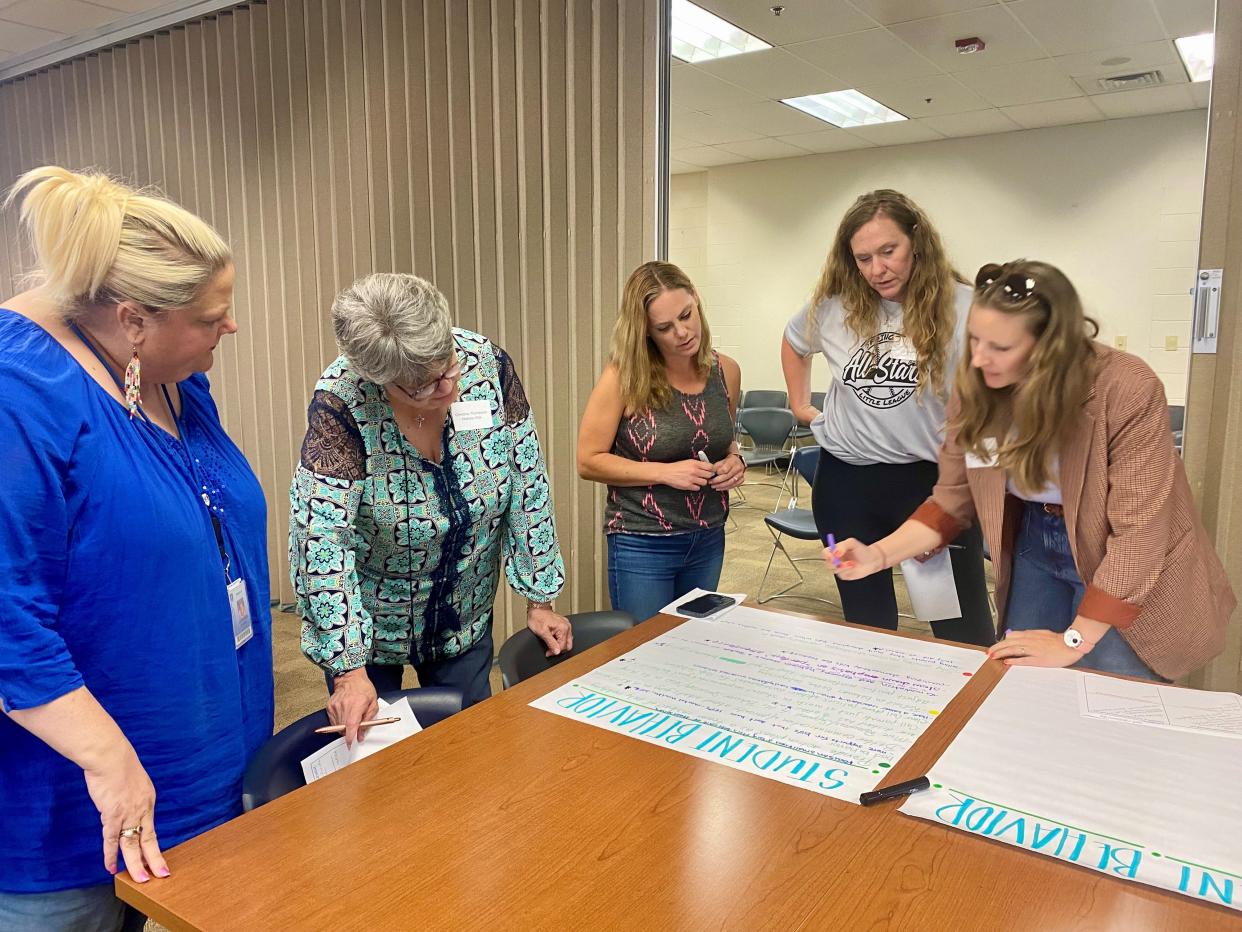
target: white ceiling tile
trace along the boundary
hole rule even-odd
[[[890,24],[937,16],[944,14],[996,5],[996,0],[852,0],[854,5],[880,23]]]
[[[916,53],[886,29],[877,28],[848,36],[823,39],[791,45],[787,49],[797,56],[823,69],[847,82],[850,87],[917,77],[938,73],[938,67]]]
[[[976,10],[901,23],[890,27],[892,31],[913,48],[946,71],[953,72],[1045,57],[1045,53],[1025,29],[1001,6],[992,6]],[[985,42],[984,51],[961,55],[954,46],[955,39],[977,36]]]
[[[686,64],[676,64],[671,68],[670,99],[679,106],[700,110],[706,110],[713,106],[725,106],[760,100],[760,96],[730,84],[702,71],[697,66]]]
[[[708,116],[722,126],[741,132],[747,131],[761,135],[772,136],[789,135],[804,132],[813,132],[823,126],[823,121],[785,104],[773,100],[727,108],[715,109],[709,112]]]
[[[1104,119],[1103,114],[1097,109],[1089,98],[1079,97],[1070,99],[1032,103],[1001,108],[1003,113],[1024,128],[1036,128],[1096,121]]]
[[[1048,59],[1038,61],[1017,63],[997,68],[979,69],[957,74],[958,80],[996,106],[1006,106],[1080,96],[1082,92],[1077,85]]]
[[[1163,27],[1150,0],[1017,0],[1013,0],[1006,5],[1051,55],[1055,56],[1101,48],[1136,44],[1165,38]]]
[[[0,14],[0,47],[17,54],[24,53],[64,38],[64,33],[34,27],[6,20]]]
[[[1121,118],[1197,109],[1197,105],[1187,85],[1174,85],[1096,95],[1091,99],[1095,106],[1109,118]]]
[[[936,140],[944,137],[921,121],[908,120],[900,122],[851,128],[848,132],[879,145],[896,145]]]
[[[703,144],[688,137],[678,135],[674,132],[670,132],[669,143],[670,151],[675,152],[680,149],[696,147]]]
[[[668,163],[670,174],[683,174],[703,171],[702,167],[675,159],[670,159]]]
[[[992,106],[987,101],[952,77],[945,75],[933,75],[911,80],[885,84],[865,85],[858,88],[861,92],[910,118],[939,115],[986,109]]]
[[[678,153],[678,160],[685,163],[702,167],[710,167],[741,162],[750,161],[748,158],[713,147],[707,146],[695,149],[683,150]]]
[[[20,0],[4,9],[3,16],[7,19],[43,29],[71,34],[96,28],[121,17],[118,12],[78,0]]]
[[[1212,32],[1214,28],[1215,0],[1154,0],[1156,9],[1167,30],[1168,35],[1173,38]]]
[[[1196,82],[1190,85],[1190,90],[1197,107],[1202,108],[1209,107],[1211,82],[1208,82]]]
[[[809,151],[775,138],[767,138],[753,141],[731,143],[718,147],[735,154],[756,160],[776,159],[808,155]]]
[[[783,4],[785,8],[779,18],[771,13],[772,0],[698,0],[698,4],[771,44],[779,46],[811,39],[857,32],[874,26],[874,21],[844,0],[797,0]]]
[[[1013,131],[1023,128],[997,109],[977,111],[925,118],[919,121],[939,133],[947,137],[961,137],[983,135]]]
[[[673,115],[670,122],[670,135],[674,135],[682,140],[689,140],[698,145],[714,145],[720,143],[747,140],[760,138],[763,134],[749,129],[743,126],[739,127],[719,121],[704,113],[690,112]]]
[[[1172,65],[1182,70],[1179,58],[1172,41],[1165,39],[1137,45],[1110,48],[1053,57],[1054,61],[1062,71],[1072,76],[1108,76],[1166,67]]]
[[[167,5],[167,0],[86,0],[95,5],[113,9],[127,13],[135,13]]]
[[[781,49],[772,49],[700,63],[697,67],[704,72],[742,88],[756,95],[773,100],[844,89],[849,86],[836,77]]]
[[[786,142],[811,152],[825,153],[875,147],[874,143],[840,129],[829,129],[818,132],[780,137],[781,141]]]
[[[11,5],[14,3],[18,2],[18,0],[0,0],[0,9]]]

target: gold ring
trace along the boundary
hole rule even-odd
[[[142,832],[142,826],[138,825],[130,828],[123,828],[119,833],[119,838],[131,838],[140,836]]]

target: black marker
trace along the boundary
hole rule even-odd
[[[929,788],[931,784],[927,775],[915,779],[895,784],[883,789],[861,793],[859,800],[861,805],[868,806],[875,803],[908,795]]]

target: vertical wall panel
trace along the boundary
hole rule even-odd
[[[540,426],[570,579],[562,611],[605,607],[601,490],[576,478],[575,449],[578,418],[604,360],[623,276],[654,250],[655,0],[313,0],[272,0],[231,10],[0,84],[0,183],[9,184],[25,169],[48,162],[107,171],[138,185],[156,185],[224,231],[237,253],[239,335],[223,344],[211,377],[224,422],[260,475],[270,508],[269,552],[274,595],[291,598],[284,555],[288,487],[304,428],[305,409],[315,378],[336,352],[327,311],[337,291],[368,271],[411,271],[434,280],[448,298],[458,324],[482,330],[513,355]],[[13,294],[31,259],[11,210],[0,216],[0,287]],[[502,594],[497,615],[497,645],[523,620],[520,603]]]

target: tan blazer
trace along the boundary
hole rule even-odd
[[[1149,668],[1172,680],[1200,668],[1223,650],[1227,622],[1236,605],[1234,593],[1195,508],[1181,458],[1174,449],[1163,386],[1153,371],[1139,358],[1096,343],[1096,377],[1078,422],[1059,453],[1059,479],[1069,540],[1077,571],[1088,587],[1078,613],[1115,626]],[[998,617],[1004,619],[1012,561],[1012,548],[1022,504],[1006,492],[1007,472],[1000,467],[968,464],[954,436],[947,436],[939,457],[939,480],[930,499],[912,516],[950,540],[977,517],[996,568]],[[955,394],[947,413],[952,419],[960,404]]]

